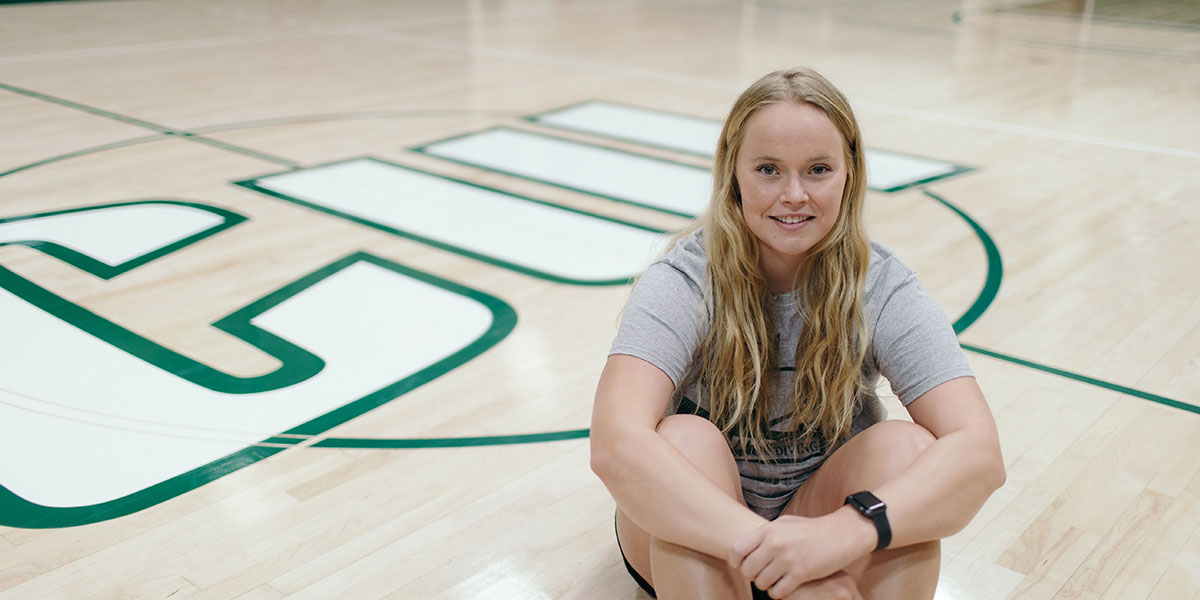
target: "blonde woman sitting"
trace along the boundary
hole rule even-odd
[[[809,69],[774,72],[754,83],[738,98],[723,128],[715,156],[713,197],[705,215],[635,285],[597,389],[592,424],[592,467],[617,501],[616,536],[630,573],[647,592],[665,600],[711,598],[933,598],[940,564],[940,539],[961,530],[1006,477],[993,418],[946,317],[915,276],[890,250],[867,240],[862,223],[866,176],[861,134],[848,101],[831,83]],[[874,389],[880,376],[887,379],[914,422],[886,420]]]

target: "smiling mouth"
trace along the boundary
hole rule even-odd
[[[816,217],[810,216],[772,216],[771,218],[785,224],[797,224],[814,219]]]

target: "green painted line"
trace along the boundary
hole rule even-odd
[[[40,160],[13,168],[6,171],[0,171],[0,177],[3,177],[52,163],[96,153],[136,145],[147,142],[168,139],[165,135],[154,135],[150,136],[129,139],[75,151]]]
[[[952,177],[970,172],[976,168],[954,164],[952,169],[949,172],[931,176],[929,177],[884,189],[878,188],[870,188],[884,193],[895,193],[922,186]],[[904,156],[914,156],[906,154]]]
[[[998,294],[1003,276],[1003,263],[999,249],[994,240],[982,226],[963,210],[936,194],[926,189],[921,189],[924,194],[942,204],[954,212],[969,225],[983,246],[987,257],[987,273],[984,285],[977,297],[964,313],[953,324],[953,328],[956,334],[960,334],[977,321],[990,306]]]
[[[142,205],[167,205],[182,206],[204,211],[222,217],[223,222],[192,235],[117,265],[109,265],[65,246],[44,240],[25,240],[0,242],[0,246],[11,245],[22,245],[46,254],[100,278],[108,280],[191,245],[246,221],[246,217],[223,208],[189,201],[152,199],[89,206],[0,219],[0,224],[96,210],[115,207]]]
[[[474,300],[485,306],[492,313],[493,321],[489,329],[468,345],[416,373],[323,415],[286,431],[281,435],[312,437],[379,407],[429,382],[478,356],[507,337],[516,326],[518,319],[516,311],[503,300],[472,288],[367,253],[357,252],[288,286],[306,287],[356,262],[367,262]]]
[[[966,350],[992,358],[1062,377],[1078,382],[1146,400],[1174,408],[1200,414],[1200,406],[1194,405],[1096,378],[1072,372],[964,343],[960,345]]]
[[[141,119],[135,118],[42,93],[0,82],[0,89],[35,99],[138,127],[152,130],[164,135],[180,137],[262,160],[297,168],[299,164],[292,161],[216,140],[185,131],[181,131]]]
[[[345,220],[482,262],[547,281],[577,286],[608,286],[627,285],[633,282],[634,277],[603,280],[583,280],[559,276],[405,230],[331,208],[324,205],[308,201],[264,187],[258,182],[280,174],[275,173],[233,183],[259,193]],[[308,168],[317,168],[361,160],[367,160],[399,169],[427,175],[473,188],[596,219],[653,233],[666,234],[665,230],[548,201],[525,196],[461,179],[450,177],[372,157],[361,157],[336,161]]]
[[[197,134],[305,123],[381,119],[491,117],[509,118],[521,116],[521,111],[502,110],[441,109],[398,109],[392,110],[354,111],[259,119],[191,128],[192,132]]]
[[[94,505],[75,507],[56,507],[39,505],[28,501],[0,485],[0,526],[33,529],[63,528],[90,524],[135,513],[195,489],[224,475],[281,452],[285,447],[253,446],[173,478],[118,499]]]
[[[0,265],[0,287],[61,320],[119,349],[180,378],[214,391],[233,394],[247,394],[283,388],[307,379],[324,369],[324,361],[300,347],[252,324],[250,320],[291,296],[285,289],[265,297],[213,323],[214,327],[255,347],[282,363],[275,371],[252,377],[239,377],[220,371],[152,341],[42,287]],[[27,240],[5,244],[25,245],[99,277],[109,279],[188,246],[244,221],[245,217],[226,210],[197,203],[156,200],[97,206],[4,219],[0,222],[26,220],[58,214],[81,212],[114,206],[142,204],[173,204],[190,206],[222,216],[225,221],[197,234],[115,266],[110,266],[61,245],[39,240]]]
[[[258,444],[271,445],[294,445],[303,442],[305,438],[299,438],[284,436],[273,436],[262,441]]]
[[[408,449],[431,448],[471,447],[538,443],[588,438],[590,429],[576,429],[543,433],[473,437],[417,438],[328,438],[312,445],[311,447],[348,449]]]

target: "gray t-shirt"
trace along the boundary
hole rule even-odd
[[[864,311],[871,338],[862,376],[871,390],[882,375],[905,406],[942,382],[973,375],[946,316],[915,275],[891,250],[873,242],[865,285]],[[666,414],[686,413],[709,417],[707,394],[697,394],[696,382],[678,388],[686,376],[705,323],[706,258],[700,230],[680,240],[666,255],[648,267],[633,289],[609,354],[633,355],[657,366],[677,385]],[[790,442],[788,400],[794,379],[794,362],[802,321],[789,293],[775,296],[779,369],[772,386],[774,394],[768,436],[774,460],[742,453],[736,436],[731,442],[749,508],[769,519],[777,517],[798,487],[812,475],[834,449],[819,435],[805,447]],[[884,409],[872,390],[860,396],[851,436],[886,418]]]

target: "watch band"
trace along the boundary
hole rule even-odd
[[[891,529],[886,513],[886,504],[869,491],[861,491],[847,497],[845,503],[850,505],[863,515],[872,521],[876,529],[878,537],[878,542],[874,551],[885,549],[891,543]]]

